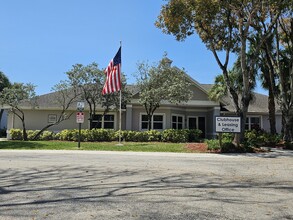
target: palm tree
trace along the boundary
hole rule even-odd
[[[267,38],[262,49],[260,56],[259,69],[260,67],[260,77],[262,84],[263,88],[268,90],[268,109],[269,113],[270,131],[271,134],[276,134],[276,128],[275,111],[276,107],[275,106],[275,100],[279,93],[278,87],[276,85],[276,74],[275,72],[273,63],[271,61],[270,56],[269,54],[273,52],[273,38],[272,37],[268,38]]]

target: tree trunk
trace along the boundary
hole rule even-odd
[[[248,107],[248,106],[244,107],[243,107],[241,111],[237,113],[237,116],[240,117],[241,123],[241,128],[240,133],[235,133],[234,139],[233,142],[235,145],[239,147],[241,142],[242,143],[243,143],[245,136],[245,128],[246,118]]]
[[[276,131],[276,127],[275,110],[275,102],[274,93],[271,88],[272,87],[269,87],[269,91],[268,104],[269,116],[270,128],[270,132],[271,134],[275,134],[277,133]]]
[[[23,140],[26,141],[28,140],[26,129],[25,123],[24,119],[22,119],[23,133]]]
[[[292,142],[293,140],[293,110],[292,108],[290,109],[281,113],[283,113],[283,117],[284,121],[283,128],[284,133],[283,136],[283,140],[286,142]]]
[[[0,112],[0,126],[1,124],[2,118],[4,110],[5,109],[1,109]]]
[[[152,128],[152,115],[150,114],[148,114],[148,130],[150,131]]]
[[[37,140],[42,133],[50,127],[56,124],[54,123],[55,124],[50,124],[41,129],[33,138],[33,140]]]

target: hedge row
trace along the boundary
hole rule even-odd
[[[168,129],[161,132],[155,130],[145,131],[121,131],[121,137],[123,141],[142,142],[158,141],[165,142],[183,143],[186,142],[198,142],[202,134],[202,131],[197,129],[191,130],[184,129],[182,130]],[[119,131],[115,131],[110,129],[91,129],[93,130],[86,129],[82,129],[80,138],[82,142],[83,141],[93,142],[100,141],[117,141],[119,138]],[[50,140],[73,141],[78,141],[79,135],[78,129],[69,130],[65,129],[60,132],[56,133],[49,131],[44,131],[38,140]],[[9,132],[11,140],[23,140],[22,130],[20,129],[11,129]],[[35,136],[39,130],[28,130],[27,132],[29,140],[32,140]]]
[[[208,146],[208,150],[215,151],[219,151],[219,150],[223,153],[229,153],[252,152],[254,147],[255,148],[262,147],[262,146],[273,147],[277,145],[281,140],[281,136],[277,134],[273,135],[263,130],[257,129],[259,130],[249,130],[245,131],[244,141],[241,146],[242,147],[236,147],[232,142],[234,137],[233,134],[229,133],[223,133],[222,136],[222,147],[220,147],[220,144],[218,139],[208,140],[204,141],[206,142]],[[290,149],[290,146],[286,148]]]

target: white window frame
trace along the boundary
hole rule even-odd
[[[153,117],[156,116],[163,116],[163,123],[162,121],[163,128],[161,129],[154,129],[160,131],[161,131],[165,129],[166,120],[165,113],[154,113],[152,117],[151,124],[151,128],[153,131],[154,120],[153,122]],[[148,129],[142,129],[142,115],[148,115],[145,113],[140,113],[139,120],[139,127],[140,131],[145,131]]]
[[[173,128],[173,116],[177,118],[176,125],[176,129],[178,129],[178,123],[179,125],[178,121],[178,117],[182,117],[182,129],[186,128],[185,127],[185,116],[181,114],[172,114],[171,117],[171,128]]]
[[[248,115],[250,116],[246,116],[246,121],[248,118],[248,130],[251,130],[251,124],[252,126],[251,122],[251,118],[259,118],[259,125],[261,129],[263,128],[262,123],[262,117],[259,115]],[[245,121],[245,126],[246,128],[246,124],[247,124]]]
[[[114,116],[114,120],[112,121],[105,121],[108,122],[113,122],[113,128],[104,128],[104,121],[105,123],[104,118],[103,116],[101,122],[101,129],[114,129],[115,131],[116,127],[116,119],[115,121],[116,117],[117,114],[113,113],[109,113],[111,114],[107,114],[104,116],[109,115],[110,115]],[[94,115],[101,115],[101,116],[104,114],[102,113],[97,113]],[[97,120],[93,120],[93,122],[97,122]]]

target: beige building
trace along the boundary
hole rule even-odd
[[[199,129],[203,131],[204,137],[209,138],[216,135],[215,128],[215,117],[222,115],[233,115],[234,110],[227,97],[220,102],[216,102],[209,99],[208,94],[211,85],[201,84],[189,77],[192,84],[190,88],[193,92],[192,98],[186,103],[176,105],[166,102],[162,103],[160,107],[156,110],[152,120],[152,128],[159,131],[170,128],[179,129]],[[38,102],[38,107],[32,109],[28,103],[24,103],[21,107],[25,113],[25,122],[27,130],[39,130],[50,123],[55,122],[60,115],[61,111],[61,107],[57,105],[54,99],[54,93],[49,93],[39,97]],[[127,104],[126,109],[122,109],[121,120],[121,126],[122,130],[133,130],[142,131],[147,129],[147,120],[146,113],[143,106],[139,104],[139,93],[134,86],[129,86],[133,92],[131,101]],[[246,123],[246,129],[251,129],[252,126],[258,126],[269,132],[268,105],[267,96],[255,93],[255,99],[250,105]],[[110,112],[103,119],[101,116],[103,109],[99,108],[96,113],[96,128],[119,129],[119,112],[115,111]],[[69,119],[47,129],[56,132],[66,129],[77,129],[78,125],[76,121],[76,115],[77,109],[76,104],[70,107],[66,114],[71,115]],[[14,114],[8,114],[7,123],[7,130],[14,128],[22,128],[21,122]],[[84,113],[84,122],[81,126],[83,129],[90,128],[89,117],[89,108],[85,104]],[[281,133],[281,115],[279,109],[276,114],[277,132]]]

